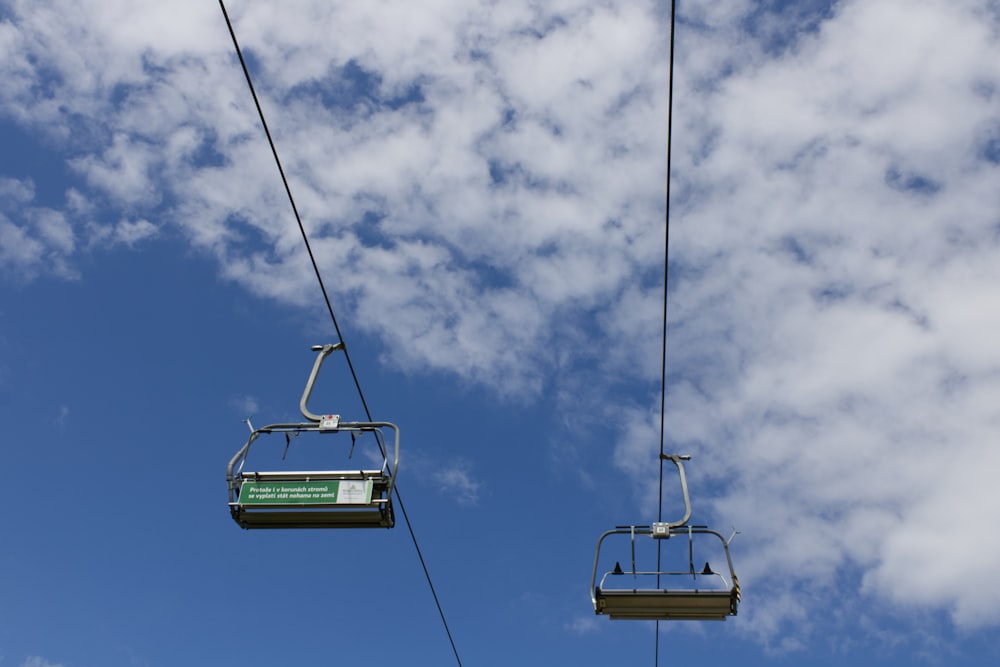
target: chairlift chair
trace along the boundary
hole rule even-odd
[[[678,467],[685,506],[685,515],[679,521],[654,523],[650,526],[619,526],[602,534],[598,540],[590,589],[595,613],[606,615],[613,619],[642,620],[724,620],[729,616],[736,616],[740,598],[740,585],[733,566],[728,546],[735,534],[728,539],[704,526],[687,526],[691,511],[689,495],[682,460],[690,460],[689,456],[663,455],[664,459],[672,461]],[[654,539],[667,539],[687,536],[688,550],[688,570],[637,570],[635,564],[635,536],[649,536]],[[606,538],[613,535],[630,535],[632,550],[632,570],[623,570],[618,562],[597,581],[602,546]],[[720,540],[728,569],[728,576],[713,571],[707,562],[701,572],[695,567],[694,546],[695,536],[712,535]],[[693,584],[687,584],[688,577]]]
[[[400,434],[397,426],[388,422],[341,422],[339,415],[317,415],[308,410],[307,403],[323,361],[334,350],[343,349],[343,343],[312,347],[318,353],[300,402],[300,409],[307,422],[272,424],[255,430],[250,424],[251,434],[245,445],[233,456],[226,469],[231,517],[243,528],[347,528],[378,527],[391,528],[394,524],[392,493],[398,468]],[[347,433],[353,438],[366,433],[373,433],[383,460],[380,469],[260,472],[246,471],[245,466],[250,449],[261,435],[283,432],[287,436],[316,433],[324,437]],[[394,432],[394,444],[391,463],[384,433],[385,428]]]

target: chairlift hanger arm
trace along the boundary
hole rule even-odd
[[[310,374],[300,401],[300,408],[301,412],[306,419],[313,422],[321,422],[321,416],[313,413],[308,409],[307,404],[310,397],[317,377],[323,362],[328,355],[335,350],[340,350],[345,349],[344,342],[335,344],[315,345],[311,349],[319,353],[317,356]]]
[[[672,522],[664,522],[670,528],[684,526],[690,518],[691,514],[691,506],[685,471],[682,461],[691,460],[690,455],[660,454],[660,460],[671,460],[676,466],[678,470],[681,483],[683,497],[685,508],[685,512],[683,516],[680,520]]]

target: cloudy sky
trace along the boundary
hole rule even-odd
[[[698,658],[763,664],[988,664],[1000,657],[996,471],[1000,466],[1000,7],[996,0],[680,0],[676,26],[667,345],[666,449],[688,455],[694,519],[729,535],[745,599],[738,616],[722,624],[661,624],[661,662]],[[595,617],[587,594],[597,537],[615,525],[648,524],[657,514],[670,7],[666,1],[250,1],[226,3],[373,417],[400,424],[403,436],[399,489],[464,665],[653,663],[653,625]],[[224,506],[224,466],[248,435],[245,425],[297,420],[298,399],[312,362],[309,345],[337,340],[218,4],[210,1],[0,0],[0,413],[6,426],[0,475],[8,499],[0,572],[0,665],[14,667],[387,661],[445,665],[456,661],[404,522],[390,531],[241,531]],[[351,377],[340,356],[326,366],[312,409],[364,419]],[[676,482],[667,469],[664,518],[679,514]]]

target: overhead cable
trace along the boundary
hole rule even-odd
[[[669,44],[668,112],[666,151],[666,184],[664,228],[665,232],[663,274],[663,309],[661,359],[660,431],[659,436],[660,455],[659,460],[659,499],[657,521],[662,523],[663,507],[663,474],[665,443],[665,414],[667,331],[669,237],[670,221],[670,205],[672,114],[674,58],[674,36],[676,5],[676,0],[671,0]],[[659,620],[656,620],[655,634],[654,665],[658,667],[659,649]],[[661,541],[657,539],[657,571],[661,571]],[[657,583],[659,587],[659,574]]]
[[[250,75],[248,68],[223,0],[219,1],[223,15],[260,119],[305,246],[311,262],[339,342],[344,344],[344,338],[337,320],[327,291],[307,234],[293,196],[292,192]],[[401,497],[398,484],[394,486],[395,496],[419,559],[457,663],[461,667],[461,660],[429,571]],[[359,397],[368,420],[372,422],[372,416],[346,345],[342,348]],[[379,448],[383,449],[383,444],[379,440]]]

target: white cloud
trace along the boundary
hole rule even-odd
[[[40,274],[49,272],[64,278],[73,278],[77,275],[68,262],[76,247],[75,233],[63,212],[34,205],[34,184],[29,180],[0,178],[0,265],[2,273],[20,280],[29,280]]]
[[[478,505],[480,488],[482,483],[474,478],[471,472],[471,464],[463,460],[459,460],[451,465],[434,472],[433,477],[440,488],[441,492],[453,498],[461,505]]]
[[[0,178],[0,196],[7,200],[23,204],[30,202],[34,197],[34,184],[29,180],[20,180],[8,178]]]
[[[152,223],[144,219],[132,221],[122,219],[113,224],[105,224],[91,223],[87,227],[91,246],[111,246],[124,245],[131,248],[142,241],[156,237],[160,233],[158,228]]]
[[[602,620],[595,615],[576,618],[566,624],[566,629],[575,634],[583,635],[586,634],[591,634],[600,630]]]
[[[41,275],[51,275],[70,280],[79,278],[79,272],[74,263],[81,247],[91,251],[121,245],[132,247],[143,240],[154,237],[159,233],[157,227],[147,220],[122,220],[113,224],[103,224],[94,220],[95,211],[93,203],[76,190],[67,190],[64,211],[36,203],[34,184],[28,179],[0,178],[0,272],[17,280],[31,280]]]
[[[118,132],[112,139],[112,144],[100,155],[88,155],[71,160],[71,166],[84,175],[90,185],[127,204],[156,204],[156,190],[149,172],[156,158],[154,148]]]
[[[33,656],[28,658],[22,663],[21,667],[62,667],[62,663],[54,663],[40,657]]]
[[[463,506],[478,506],[481,494],[485,489],[485,483],[475,472],[473,463],[464,458],[449,457],[447,461],[420,451],[410,449],[400,464],[410,479],[422,481],[428,484],[438,493]]]
[[[678,30],[672,195],[668,427],[670,447],[697,455],[691,467],[694,507],[744,531],[734,548],[739,573],[757,594],[744,611],[766,642],[807,623],[812,607],[796,590],[947,611],[962,629],[1000,623],[1000,591],[962,576],[1000,558],[1000,541],[978,531],[999,509],[982,495],[998,421],[1000,254],[998,18],[984,0],[843,1],[822,12],[757,15],[754,2],[684,3]],[[444,370],[524,401],[550,391],[578,412],[626,416],[614,461],[649,507],[657,441],[666,86],[664,22],[655,3],[457,3],[431,2],[256,4],[231,8],[243,46],[253,56],[255,81],[328,285],[346,317],[383,339],[386,359],[408,371]],[[87,194],[71,191],[65,213],[34,204],[28,182],[7,182],[14,208],[32,215],[0,217],[0,254],[25,274],[57,259],[65,267],[85,243],[73,224],[113,205],[118,224],[92,227],[95,239],[130,245],[169,223],[218,260],[226,277],[265,297],[303,305],[314,280],[220,19],[206,3],[171,3],[171,15],[146,13],[125,2],[12,3],[13,22],[0,24],[0,110],[9,118],[65,144]],[[459,466],[448,483],[474,499],[479,485]],[[861,572],[852,587],[840,585],[844,572]],[[636,387],[649,392],[648,406],[636,405]]]
[[[42,244],[30,237],[24,228],[13,224],[4,217],[0,217],[0,258],[8,267],[12,265],[31,266],[39,263],[43,250]]]
[[[622,8],[571,2],[549,8],[453,11],[449,2],[414,13],[405,2],[377,21],[380,30],[357,30],[374,20],[370,10],[337,6],[284,13],[285,21],[263,16],[260,8],[233,11],[247,51],[266,67],[255,76],[305,218],[327,273],[342,276],[338,290],[373,331],[398,331],[397,311],[386,308],[385,299],[407,302],[407,315],[421,334],[393,344],[395,360],[416,367],[446,368],[513,393],[539,390],[536,367],[516,362],[509,348],[545,338],[542,312],[588,308],[613,296],[630,278],[638,260],[656,257],[645,240],[662,178],[644,178],[650,157],[661,153],[644,126],[664,103],[643,72],[657,60],[643,4]],[[64,54],[34,49],[32,77],[53,70],[67,75],[51,78],[58,97],[74,98],[74,113],[49,117],[54,135],[70,133],[80,116],[107,118],[106,137],[70,161],[88,184],[123,207],[152,207],[165,195],[173,202],[169,217],[220,258],[225,274],[270,297],[298,301],[311,273],[287,268],[301,262],[300,246],[227,41],[220,38],[212,55],[177,45],[170,29],[146,43],[122,35],[123,23],[110,21],[45,22],[21,6],[21,49],[44,43],[60,28],[75,31],[73,66]],[[247,256],[242,240],[260,235],[278,254]],[[359,89],[362,102],[333,116],[325,105]],[[114,61],[97,74],[72,78],[79,62]],[[340,24],[345,40],[331,40],[315,21]],[[27,96],[15,98],[17,110],[48,103]],[[578,74],[566,69],[567,60],[587,64]],[[383,261],[399,252],[417,263]],[[117,6],[98,12],[97,18],[126,11]],[[434,272],[426,281],[412,279],[423,268]],[[608,229],[625,243],[607,244]],[[544,37],[531,36],[537,25],[547,26]]]
[[[239,413],[248,418],[252,418],[258,412],[259,408],[258,400],[255,397],[248,395],[233,397],[229,402],[230,406]]]

